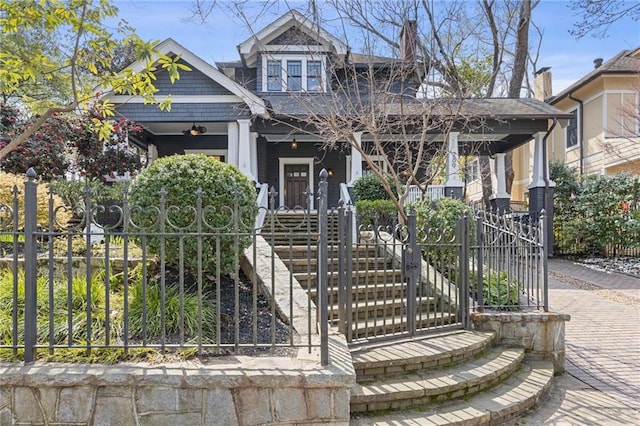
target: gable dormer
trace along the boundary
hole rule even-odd
[[[313,23],[298,11],[290,11],[238,46],[242,62],[248,67],[256,69],[256,90],[260,92],[275,93],[298,92],[326,92],[329,87],[329,66],[334,57],[344,57],[347,52],[347,46],[328,32]]]

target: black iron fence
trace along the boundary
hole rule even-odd
[[[0,237],[2,253],[0,263],[0,301],[3,305],[0,349],[7,350],[29,362],[36,359],[38,351],[53,353],[61,349],[84,349],[87,353],[104,348],[120,349],[126,353],[135,349],[189,350],[198,354],[252,353],[306,347],[321,347],[323,361],[327,362],[327,327],[320,327],[321,337],[317,334],[315,308],[324,319],[322,304],[317,307],[309,300],[304,319],[300,314],[281,310],[281,305],[294,306],[301,296],[277,267],[281,260],[273,250],[265,250],[265,231],[277,217],[274,195],[261,230],[252,222],[259,212],[256,206],[248,217],[237,204],[220,208],[203,207],[201,193],[195,206],[167,206],[162,190],[155,205],[143,207],[129,204],[129,193],[124,190],[122,200],[108,208],[94,204],[89,189],[75,216],[75,221],[67,222],[68,209],[54,205],[55,188],[49,191],[45,219],[37,214],[42,212],[42,195],[38,196],[34,171],[29,170],[24,188],[14,188],[11,202],[0,206]],[[314,246],[319,243],[318,230],[305,227],[296,231]],[[321,204],[326,202],[326,180],[322,180],[318,194]],[[117,219],[110,224],[102,223],[100,219],[107,212]],[[301,216],[310,222],[313,213],[304,209]],[[306,269],[308,274],[317,273],[310,260]],[[221,214],[225,225],[212,225]]]
[[[590,229],[585,224],[593,221],[593,217],[573,217],[569,219],[555,215],[554,223],[554,255],[572,257],[589,257],[593,256],[614,257],[640,257],[640,228],[637,221],[633,218],[621,216],[608,218],[610,222],[619,222],[621,226],[609,226],[606,232],[595,226]]]
[[[73,222],[63,219],[69,212],[53,203],[55,188],[47,195],[45,221],[39,216],[36,174],[30,170],[22,192],[14,187],[10,203],[0,206],[0,316],[0,350],[7,350],[31,363],[40,352],[52,354],[62,349],[81,349],[88,353],[104,348],[132,351],[137,349],[188,350],[201,355],[319,348],[323,365],[329,363],[328,328],[335,325],[352,343],[468,327],[470,310],[548,309],[544,214],[536,224],[485,212],[462,217],[453,229],[432,229],[419,222],[411,210],[406,223],[394,226],[369,226],[356,228],[357,218],[349,204],[332,211],[327,205],[326,172],[322,174],[316,195],[307,190],[307,207],[312,196],[317,197],[318,210],[277,208],[275,191],[260,194],[265,201],[248,213],[239,206],[203,207],[201,192],[195,206],[169,206],[161,190],[156,204],[144,207],[131,204],[126,189],[120,202],[108,208],[95,204],[88,190]],[[100,218],[108,211],[115,220],[106,225]],[[223,217],[222,225],[212,219]]]
[[[408,212],[406,224],[391,226],[374,224],[360,227],[354,232],[354,224],[358,222],[350,206],[338,208],[339,232],[335,239],[329,239],[329,279],[327,287],[329,292],[329,318],[352,344],[396,337],[410,337],[415,335],[469,327],[469,311],[474,310],[548,310],[547,273],[547,258],[544,243],[544,215],[535,223],[531,224],[515,218],[484,212],[462,217],[452,229],[430,228],[425,224],[419,223],[413,211]]]

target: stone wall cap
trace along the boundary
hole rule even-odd
[[[478,322],[494,321],[505,322],[533,322],[556,321],[570,321],[571,316],[569,314],[565,314],[553,312],[471,312],[471,320]]]

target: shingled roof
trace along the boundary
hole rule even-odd
[[[577,90],[600,76],[610,74],[636,74],[640,73],[640,47],[633,50],[623,50],[600,66],[589,73],[579,80],[556,95],[546,101],[553,104],[569,95],[568,94]]]

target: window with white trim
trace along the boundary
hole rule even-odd
[[[480,174],[479,161],[476,157],[474,159],[468,162],[466,168],[465,173],[466,171],[466,181],[469,182],[473,182],[480,179]]]
[[[280,92],[284,91],[299,92],[325,92],[325,80],[324,76],[325,64],[324,57],[319,58],[320,54],[313,57],[309,57],[302,55],[277,55],[269,54],[264,57],[262,69],[263,82],[262,86],[262,90],[266,92]]]
[[[307,61],[307,91],[313,91],[317,92],[322,91],[322,65],[321,61],[312,61]]]
[[[569,113],[573,115],[572,116],[566,129],[566,149],[572,148],[578,145],[579,136],[578,133],[578,117],[577,110],[574,110]]]
[[[387,173],[387,162],[384,157],[385,156],[379,155],[368,155],[371,161],[379,171],[382,171],[383,173]],[[363,175],[365,175],[373,173],[367,162],[363,160],[362,165],[363,171]]]
[[[287,60],[287,90],[292,91],[302,91],[302,61],[298,60]]]
[[[281,61],[269,60],[267,63],[266,79],[267,91],[282,91],[282,70]]]

